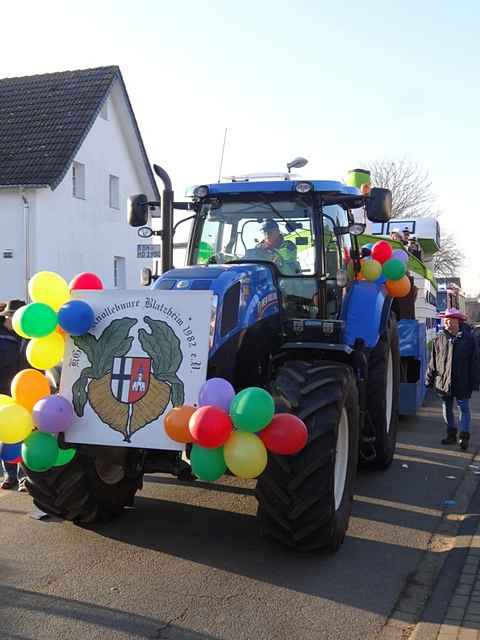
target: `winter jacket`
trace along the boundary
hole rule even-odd
[[[478,390],[480,381],[478,354],[476,344],[471,334],[460,332],[455,336],[443,329],[433,341],[430,360],[426,374],[426,385],[435,389],[440,396],[445,397],[450,396],[459,399],[469,399],[473,390]]]
[[[28,366],[25,356],[26,341],[22,339],[14,333],[7,330],[3,324],[0,324],[0,393],[10,395],[10,385],[13,378],[17,373]]]

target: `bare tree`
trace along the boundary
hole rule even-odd
[[[439,252],[433,256],[433,270],[436,275],[448,277],[458,273],[464,261],[465,257],[457,245],[454,236],[450,234],[444,234],[441,238],[441,248]]]
[[[371,173],[372,185],[389,189],[392,193],[393,208],[394,218],[412,218],[438,215],[434,208],[435,198],[432,191],[432,185],[427,171],[424,171],[412,162],[403,159],[398,161],[378,160],[366,164]]]
[[[371,171],[372,185],[389,189],[392,193],[392,206],[394,218],[438,217],[439,212],[435,207],[435,198],[428,172],[408,160],[377,160],[365,165]],[[451,276],[457,274],[464,261],[464,255],[459,248],[453,235],[449,234],[441,234],[441,249],[433,258],[433,268],[436,275],[441,276]]]

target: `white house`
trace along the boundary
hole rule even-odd
[[[127,224],[127,199],[132,194],[145,193],[150,200],[158,200],[159,194],[119,67],[112,66],[99,68],[0,80],[0,300],[26,297],[26,282],[36,271],[47,270],[57,272],[68,280],[81,271],[90,271],[100,275],[106,288],[138,288],[140,268],[152,265],[148,245],[152,240],[139,240],[135,229]]]

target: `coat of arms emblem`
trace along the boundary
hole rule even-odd
[[[82,370],[72,387],[73,405],[76,413],[79,417],[83,416],[87,401],[103,423],[124,436],[124,441],[129,442],[135,433],[161,416],[171,401],[173,407],[184,403],[184,386],[177,374],[183,358],[179,339],[167,323],[147,316],[143,320],[150,329],[150,333],[143,328],[138,331],[138,339],[144,352],[143,355],[127,356],[131,349],[134,338],[128,334],[137,322],[135,318],[125,318],[113,320],[97,339],[92,333],[81,336],[72,337],[75,346],[86,354],[90,365]]]

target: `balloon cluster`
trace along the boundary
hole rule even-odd
[[[236,394],[232,386],[227,380],[220,378],[211,378],[200,389],[198,408],[186,405],[174,408],[167,414],[164,424],[166,433],[172,440],[182,443],[192,443],[190,459],[193,473],[202,480],[214,481],[221,477],[228,469],[236,476],[243,479],[255,478],[263,472],[267,464],[267,450],[275,454],[294,455],[303,449],[307,442],[308,432],[304,422],[294,415],[281,413],[274,415],[274,400],[268,392],[258,387],[249,387]]]
[[[11,382],[11,395],[0,394],[0,459],[14,463],[22,462],[33,471],[41,472],[69,463],[75,455],[75,449],[60,449],[57,440],[58,434],[67,430],[73,421],[74,413],[71,403],[60,394],[51,394],[49,381],[41,371],[58,365],[64,357],[64,334],[81,335],[90,329],[94,321],[94,310],[85,302],[70,299],[71,291],[77,289],[102,289],[103,285],[99,277],[91,273],[78,274],[69,284],[57,273],[43,271],[34,275],[28,283],[29,294],[33,302],[18,309],[12,319],[13,328],[18,335],[29,340],[26,353],[27,359],[32,368],[19,371]]]
[[[29,340],[26,352],[27,360],[32,367],[42,370],[51,368],[59,364],[63,359],[65,344],[64,338],[66,333],[73,335],[82,335],[90,329],[94,322],[94,311],[87,303],[80,300],[70,300],[71,291],[77,289],[103,289],[102,281],[95,274],[83,273],[75,277],[69,284],[58,274],[47,271],[42,271],[34,275],[29,281],[28,290],[32,302],[19,308],[12,317],[13,330],[20,336]]]
[[[59,449],[56,436],[71,425],[74,415],[73,408],[70,402],[59,394],[51,395],[50,385],[45,375],[34,369],[25,369],[16,374],[11,384],[11,396],[0,394],[0,458],[5,461],[15,463],[22,462],[33,471],[46,471],[53,467],[63,465],[72,460],[75,454],[75,449]]]
[[[374,244],[367,244],[362,247],[360,264],[361,266],[359,278],[368,281],[384,285],[389,295],[394,298],[402,298],[409,294],[411,287],[411,282],[407,275],[408,253],[400,249],[393,250],[390,244],[386,240],[382,240]],[[353,263],[349,262],[348,267],[353,274]]]

